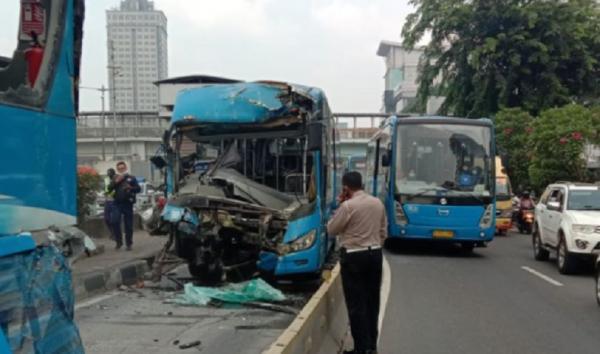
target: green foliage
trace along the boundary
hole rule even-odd
[[[97,171],[90,167],[82,166],[78,167],[77,180],[77,211],[78,223],[80,223],[90,214],[91,206],[96,202],[96,192],[100,189],[101,183],[101,178],[98,174]]]
[[[600,144],[600,109],[588,109],[578,105],[569,105],[561,108],[551,109],[543,112],[533,125],[533,131],[530,144],[532,156],[529,171],[532,184],[539,190],[543,189],[547,184],[560,180],[589,181],[591,177],[587,168],[583,153],[586,143]]]
[[[497,148],[499,154],[506,158],[509,162],[506,166],[507,172],[511,179],[512,185],[518,191],[523,188],[528,188],[529,184],[529,177],[528,168],[531,157],[531,153],[529,149],[529,144],[533,130],[532,126],[534,119],[529,113],[518,108],[502,109],[495,117],[496,136]]]
[[[408,16],[402,32],[405,46],[412,49],[427,35],[432,39],[424,49],[424,56],[420,66],[418,98],[418,109],[424,112],[428,97],[433,95],[434,90],[440,90],[446,99],[440,113],[451,113],[458,116],[475,117],[492,116],[503,107],[520,107],[535,115],[544,110],[574,102],[585,103],[597,96],[600,91],[600,10],[595,0],[568,0],[562,1],[526,0],[411,0],[417,11]]]

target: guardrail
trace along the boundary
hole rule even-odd
[[[343,293],[340,272],[340,265],[337,264],[325,281],[286,330],[280,336],[263,354],[328,354],[340,352],[344,345],[344,339],[348,337],[349,325]]]

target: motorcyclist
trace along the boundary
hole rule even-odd
[[[524,211],[525,210],[529,210],[534,209],[535,205],[530,195],[530,192],[526,191],[524,191],[519,201],[519,208],[520,212]]]

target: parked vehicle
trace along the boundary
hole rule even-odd
[[[563,274],[568,274],[576,272],[581,261],[588,261],[600,254],[600,186],[591,184],[573,183],[555,183],[547,187],[535,211],[536,215],[532,241],[535,260],[548,260],[550,251],[556,252],[558,270]]]
[[[164,139],[165,160],[152,159],[157,167],[166,166],[168,200],[161,217],[171,225],[170,232],[178,256],[188,261],[189,269],[193,275],[207,282],[218,282],[228,273],[247,266],[253,266],[262,272],[279,277],[302,274],[313,276],[319,274],[334,240],[327,235],[325,225],[335,203],[336,191],[335,145],[333,141],[333,121],[324,93],[319,89],[284,83],[270,82],[243,82],[214,85],[182,91],[177,98],[170,128]],[[186,169],[181,166],[181,160],[192,166],[194,159],[205,161],[210,158],[203,153],[212,149],[218,151],[218,156],[206,170]],[[183,155],[184,140],[187,147],[197,145],[193,158]]]
[[[595,294],[597,302],[597,303],[600,307],[600,257],[596,257],[595,268],[595,275],[596,281]]]
[[[495,175],[495,144],[493,123],[486,119],[466,119],[439,117],[402,117],[392,116],[384,121],[381,128],[367,144],[367,170],[366,185],[367,191],[383,200],[387,210],[390,238],[415,239],[460,243],[467,251],[472,251],[475,246],[483,246],[494,238],[496,210]]]
[[[496,234],[505,235],[512,227],[513,208],[512,197],[512,190],[509,178],[505,170],[500,157],[496,157]]]
[[[0,151],[2,151],[0,171],[0,353],[84,353],[83,345],[74,320],[74,297],[69,266],[60,248],[46,245],[46,241],[57,242],[60,246],[72,244],[57,234],[61,230],[76,223],[77,209],[76,121],[78,106],[78,88],[83,29],[84,0],[3,0],[3,6],[10,2],[21,4],[14,16],[18,29],[6,27],[14,21],[1,22],[3,40],[15,34],[16,46],[9,56],[0,56]]]

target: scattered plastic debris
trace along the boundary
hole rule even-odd
[[[183,293],[174,298],[172,302],[183,305],[199,305],[203,306],[207,305],[214,300],[226,303],[244,304],[259,301],[264,301],[277,302],[286,300],[285,295],[279,290],[272,287],[262,279],[258,278],[246,282],[228,285],[220,288],[204,287],[199,287],[189,283],[185,284]]]

